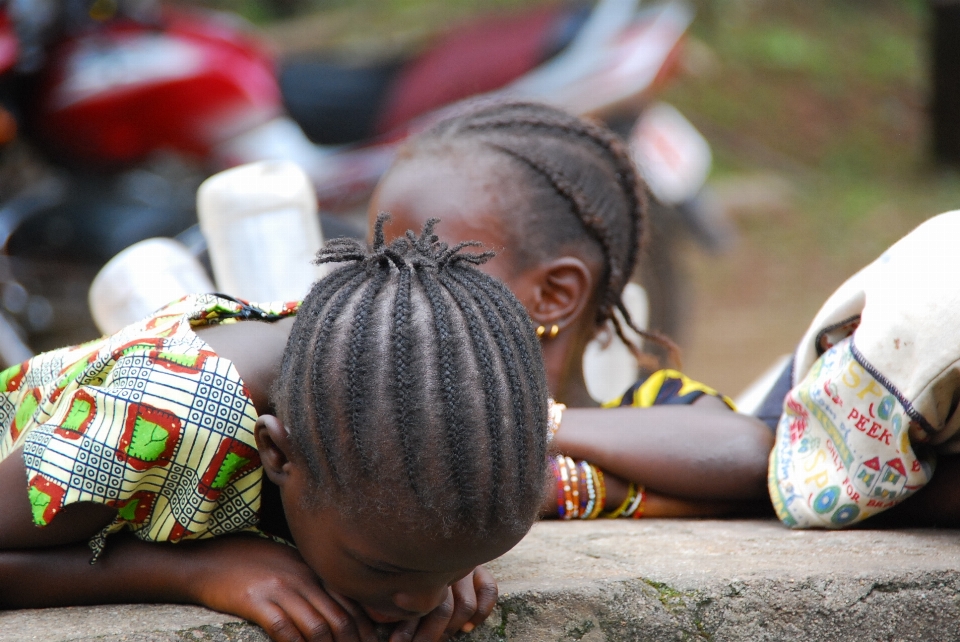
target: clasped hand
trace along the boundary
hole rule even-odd
[[[347,598],[325,590],[318,578],[293,548],[258,538],[239,536],[205,542],[194,550],[197,558],[194,567],[195,601],[212,609],[237,615],[260,625],[275,642],[375,642],[378,638],[375,625],[358,604]],[[470,631],[487,618],[496,604],[498,593],[496,583],[491,573],[483,567],[478,567],[447,589],[447,596],[443,603],[426,616],[396,624],[390,635],[390,642],[436,642],[448,639],[460,631]]]

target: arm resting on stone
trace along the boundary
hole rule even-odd
[[[564,411],[562,425],[555,438],[559,451],[572,457],[585,459],[601,467],[605,473],[644,485],[649,491],[676,499],[697,500],[754,500],[766,497],[767,462],[774,437],[768,427],[756,418],[731,411],[716,397],[704,396],[692,405],[666,405],[643,408],[626,407],[605,409],[571,408]]]
[[[21,451],[16,451],[0,463],[0,609],[148,602],[193,603],[245,618],[262,626],[273,640],[331,639],[329,633],[338,642],[376,639],[371,622],[354,603],[340,602],[329,595],[295,549],[252,535],[239,535],[175,544],[142,542],[131,535],[111,536],[104,552],[95,564],[91,564],[92,551],[84,542],[112,521],[116,512],[99,504],[79,503],[67,507],[42,529],[33,525]]]
[[[24,548],[38,548],[83,542],[88,540],[113,521],[117,510],[103,505],[86,502],[68,505],[46,526],[41,528],[34,524],[27,488],[27,475],[23,460],[22,449],[18,449],[0,462],[0,551]]]
[[[99,560],[90,565],[91,551],[84,543],[45,549],[0,551],[0,609],[122,603],[193,603],[248,619],[262,626],[273,640],[332,639],[351,642],[376,639],[372,624],[355,604],[339,601],[324,591],[317,578],[295,549],[248,534],[174,544],[147,543],[128,535],[112,537]]]
[[[112,521],[116,513],[115,509],[87,502],[68,505],[47,526],[39,527],[33,524],[27,490],[27,479],[21,450],[16,450],[0,463],[0,600],[0,608],[17,608],[141,601],[190,601],[183,592],[175,589],[184,574],[183,553],[168,546],[146,544],[129,537],[113,537],[102,559],[95,565],[90,564],[92,552],[85,542]]]
[[[34,608],[115,603],[162,602],[183,603],[197,601],[182,587],[189,586],[189,567],[185,550],[177,550],[174,546],[145,543],[128,536],[112,537],[105,552],[96,564],[90,564],[92,550],[83,543],[44,549],[0,551],[0,608]]]

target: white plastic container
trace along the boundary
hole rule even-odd
[[[262,161],[241,166],[216,174],[205,181],[198,190],[197,205],[200,227],[207,241],[213,273],[220,292],[255,302],[290,301],[303,298],[314,281],[325,273],[325,267],[312,265],[312,261],[323,242],[317,211],[316,196],[307,176],[296,164],[288,161]]]
[[[188,294],[214,292],[215,288],[203,267],[182,243],[169,238],[152,238],[131,245],[112,258],[98,273],[91,285],[88,295],[89,306],[96,325],[105,334],[111,334],[130,324],[148,316],[161,307]]]

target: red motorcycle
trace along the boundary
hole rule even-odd
[[[361,207],[407,135],[442,116],[447,105],[476,94],[499,94],[551,102],[576,113],[598,115],[628,134],[651,188],[665,206],[657,208],[653,229],[662,237],[645,263],[643,282],[650,304],[650,327],[678,334],[682,285],[673,257],[681,229],[695,230],[704,239],[717,237],[693,208],[710,166],[709,146],[677,111],[663,105],[649,109],[651,99],[675,66],[679,45],[693,15],[685,4],[674,2],[638,11],[636,0],[601,0],[596,6],[553,6],[506,17],[480,20],[451,32],[423,55],[381,67],[348,68],[315,60],[277,62],[249,26],[229,14],[166,8],[155,2],[92,2],[88,0],[0,0],[0,245],[5,251],[1,272],[0,360],[12,364],[29,351],[84,340],[96,335],[86,311],[86,289],[97,268],[127,245],[154,236],[177,236],[201,254],[204,242],[196,227],[194,196],[200,180],[220,169],[258,160],[295,160],[313,180],[318,196],[325,237],[364,233],[352,213]],[[20,336],[21,349],[4,350],[5,338]]]

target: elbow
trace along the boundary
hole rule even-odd
[[[732,468],[739,480],[738,487],[740,491],[735,499],[760,499],[767,496],[767,477],[769,456],[774,444],[774,434],[763,422],[753,417],[742,415],[746,424],[732,445],[736,462]]]
[[[769,456],[774,444],[774,435],[764,423],[751,416],[731,414],[736,423],[719,426],[720,430],[714,433],[718,438],[713,444],[714,449],[700,472],[699,476],[705,486],[710,488],[709,494],[713,499],[738,502],[759,500],[767,496],[767,476]]]

